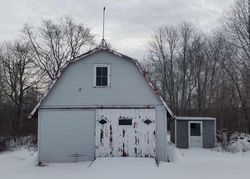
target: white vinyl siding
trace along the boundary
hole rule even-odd
[[[159,106],[157,107],[156,108],[156,156],[157,160],[161,161],[165,161],[165,163],[168,159],[168,150],[167,133],[167,120],[166,111],[164,106]]]
[[[142,75],[135,64],[131,61],[114,55],[107,52],[103,52],[101,51],[77,62],[70,65],[65,71],[49,93],[47,97],[42,104],[41,107],[47,107],[90,106],[106,105],[113,106],[132,106],[163,105]],[[111,83],[110,87],[100,88],[93,88],[93,68],[94,64],[110,64],[110,76]]]
[[[90,161],[94,160],[94,110],[47,110],[39,110],[39,128],[38,137],[39,157],[39,161],[44,162],[67,162],[86,161]]]

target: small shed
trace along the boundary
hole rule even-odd
[[[194,147],[207,148],[213,148],[215,147],[216,135],[216,118],[206,117],[176,117],[174,122],[172,123],[171,130],[171,141],[175,143],[177,148],[190,148]]]

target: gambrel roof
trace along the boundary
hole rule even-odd
[[[113,54],[119,57],[131,60],[137,67],[138,68],[140,72],[148,83],[152,89],[155,95],[158,96],[158,97],[164,106],[171,117],[174,117],[174,114],[170,109],[166,103],[161,96],[159,91],[157,87],[150,81],[142,67],[138,61],[138,60],[135,59],[108,48],[105,46],[100,46],[83,54],[69,61],[65,64],[60,72],[56,78],[51,84],[40,99],[38,103],[32,111],[29,116],[29,118],[31,118],[35,115],[36,115],[39,108],[42,103],[49,93],[50,91],[56,83],[58,79],[59,79],[61,75],[70,64],[82,59],[88,56],[101,51],[105,51]]]

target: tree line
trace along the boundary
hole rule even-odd
[[[208,34],[200,31],[191,24],[184,22],[176,26],[162,26],[154,32],[148,43],[147,49],[148,55],[143,62],[143,67],[152,81],[157,85],[161,92],[163,97],[167,102],[176,115],[213,116],[218,119],[218,130],[229,129],[233,131],[250,132],[250,35],[250,29],[248,5],[248,0],[237,0],[235,3],[222,19],[222,23],[215,31]],[[60,71],[65,63],[73,59],[80,54],[89,50],[95,47],[95,38],[90,29],[85,25],[76,23],[71,17],[64,17],[59,21],[43,20],[38,27],[34,27],[26,23],[21,30],[21,35],[18,39],[0,44],[0,141],[12,139],[16,141],[18,137],[36,133],[36,120],[25,120],[38,101],[46,87],[59,75]]]
[[[161,91],[164,98],[168,103],[176,115],[213,116],[217,118],[217,125],[219,130],[227,129],[233,131],[246,132],[250,132],[250,36],[250,10],[248,0],[238,0],[224,16],[222,19],[222,24],[213,32],[209,34],[205,34],[199,31],[192,25],[184,22],[178,26],[163,26],[154,32],[148,46],[148,58],[144,65],[153,81],[157,84]]]
[[[25,120],[38,101],[45,89],[50,85],[53,80],[57,78],[64,64],[84,52],[90,49],[95,45],[94,40],[94,35],[91,33],[89,28],[82,24],[75,23],[73,19],[69,17],[64,17],[58,22],[54,22],[50,20],[43,20],[39,27],[33,27],[27,24],[26,23],[22,29],[22,36],[16,40],[2,43],[0,49],[0,131],[0,138],[7,140],[12,139],[16,141],[18,137],[36,133],[37,121],[33,120]]]

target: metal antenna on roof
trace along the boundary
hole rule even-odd
[[[100,46],[100,47],[107,48],[108,48],[107,44],[104,38],[105,22],[105,6],[103,9],[103,27],[102,36],[102,40]]]
[[[250,40],[250,0],[248,0],[248,32],[249,42]],[[249,47],[250,49],[250,44]]]
[[[103,9],[103,30],[102,39],[104,39],[104,34],[105,20],[105,6]]]

